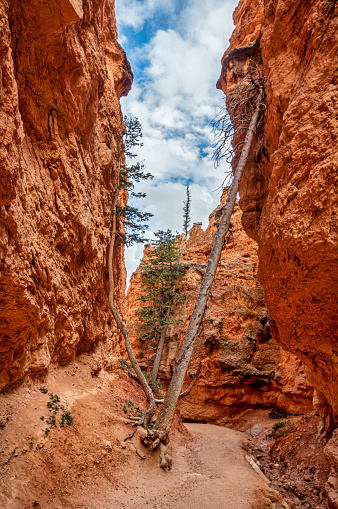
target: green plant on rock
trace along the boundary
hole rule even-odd
[[[132,371],[132,367],[130,363],[127,362],[124,358],[120,358],[119,360],[121,369],[123,370],[127,369],[130,373]]]
[[[62,414],[60,425],[60,427],[64,427],[65,424],[70,425],[72,424],[74,417],[72,416],[70,411],[66,411],[66,412]]]
[[[278,439],[292,431],[293,431],[293,427],[290,421],[289,420],[287,421],[280,421],[275,423],[272,428],[271,435],[274,439]]]
[[[60,427],[64,427],[66,425],[71,425],[75,417],[71,416],[71,412],[67,410],[64,406],[60,404],[60,398],[57,394],[49,393],[49,397],[50,401],[47,402],[47,407],[50,412],[49,417],[45,420],[44,416],[39,417],[41,421],[45,421],[49,427],[45,428],[45,434],[48,435],[52,428],[57,428],[57,417],[59,409],[63,412],[60,423]],[[44,393],[46,391],[41,391]]]
[[[143,415],[143,411],[137,406],[136,408],[135,406],[135,410],[137,413],[138,417],[142,417]]]
[[[138,406],[137,407],[133,401],[125,399],[125,403],[122,408],[124,413],[127,414],[129,411],[129,418],[139,418],[143,416],[143,412]]]
[[[287,417],[289,416],[285,413],[277,411],[279,410],[272,409],[269,414],[269,417],[272,419],[282,419]]]

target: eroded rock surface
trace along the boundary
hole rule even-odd
[[[337,214],[337,171],[338,51],[338,4],[334,1],[266,0],[253,2],[241,0],[234,16],[236,27],[228,49],[223,58],[222,72],[218,85],[226,93],[233,89],[246,72],[250,58],[261,67],[265,76],[266,112],[263,129],[256,141],[240,189],[240,205],[243,211],[243,225],[248,234],[257,240],[259,248],[259,264],[258,275],[264,289],[265,301],[271,317],[276,322],[276,338],[283,348],[296,354],[305,364],[309,380],[317,390],[317,407],[324,414],[326,431],[332,431],[332,422],[338,423],[337,313],[338,265]],[[330,504],[338,508],[337,497],[333,495],[338,483],[329,481]],[[333,472],[337,467],[331,445],[328,449]]]
[[[119,100],[121,95],[128,93],[133,77],[124,52],[117,42],[113,0],[52,0],[45,2],[18,0],[0,0],[0,62],[1,68],[0,135],[0,203],[1,207],[0,240],[0,389],[4,389],[20,381],[27,375],[35,376],[45,372],[52,361],[64,363],[101,342],[103,362],[109,363],[109,356],[119,343],[115,325],[111,323],[106,302],[107,298],[106,253],[110,235],[111,205],[116,179],[116,166],[122,122]],[[122,248],[117,246],[114,262],[117,286],[117,299],[123,307],[125,273]]]
[[[278,408],[292,413],[308,411],[312,406],[312,390],[306,382],[302,365],[293,355],[282,351],[273,338],[273,328],[263,301],[263,291],[257,279],[257,245],[245,233],[241,225],[241,212],[237,205],[232,220],[232,234],[223,252],[212,289],[200,334],[195,346],[189,373],[195,372],[200,360],[202,364],[201,375],[190,395],[182,400],[179,407],[183,418],[199,421],[223,423],[239,411],[257,406]],[[208,228],[204,232],[199,222],[192,227],[181,261],[189,265],[182,285],[186,295],[186,301],[177,307],[175,315],[176,322],[168,328],[165,346],[160,367],[159,377],[166,385],[172,375],[201,281],[212,246],[213,240],[227,192],[225,191],[220,206],[210,215]],[[142,366],[151,368],[152,353],[143,341],[139,339],[137,315],[134,311],[142,305],[138,299],[142,293],[140,267],[132,276],[128,294],[128,320],[135,352]],[[191,381],[187,375],[187,384]]]

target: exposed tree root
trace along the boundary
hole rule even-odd
[[[136,453],[142,460],[146,459],[146,456],[144,454],[140,453],[140,452],[137,448],[134,443],[130,442],[130,443],[134,448]]]
[[[160,466],[162,469],[166,469],[171,470],[172,464],[172,460],[171,456],[167,453],[166,446],[161,442],[159,446],[160,450]]]
[[[133,437],[137,431],[137,427],[132,433],[125,438],[124,439],[123,441],[126,442],[126,441],[132,439],[130,438],[134,438]]]

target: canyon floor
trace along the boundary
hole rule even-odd
[[[158,452],[151,453],[141,445],[137,438],[124,442],[124,438],[131,432],[126,422],[129,415],[137,415],[145,403],[141,390],[120,367],[117,358],[115,369],[110,373],[98,371],[90,356],[83,355],[81,359],[64,368],[56,368],[41,382],[21,387],[12,394],[3,396],[0,411],[1,476],[0,485],[0,507],[8,509],[72,509],[148,508],[161,509],[174,508],[279,509],[289,507],[321,507],[321,505],[295,505],[288,499],[289,506],[259,469],[249,452],[264,459],[264,442],[274,423],[268,416],[267,409],[244,413],[233,425],[235,429],[206,424],[191,423],[184,425],[177,418],[172,431],[169,451],[173,458],[173,469],[169,472],[161,470],[158,465]],[[250,432],[256,423],[262,431],[254,438]],[[292,425],[296,425],[301,417],[291,417]],[[74,417],[72,424],[66,425],[67,417]],[[58,427],[51,426],[54,418]],[[311,482],[308,490],[314,491]]]

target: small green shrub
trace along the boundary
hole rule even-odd
[[[271,435],[274,439],[278,439],[292,431],[293,431],[293,427],[290,421],[289,420],[287,421],[283,421],[277,422],[273,425],[271,433]]]
[[[127,369],[130,373],[132,371],[132,367],[130,363],[127,362],[124,358],[120,358],[119,360],[121,369],[123,370]]]
[[[70,411],[66,411],[62,416],[60,424],[61,427],[64,427],[64,424],[71,425],[74,418],[75,417],[71,416],[71,412]]]
[[[53,416],[49,417],[46,421],[47,424],[51,426],[49,427],[57,427],[56,422],[56,421],[55,417],[51,417]]]
[[[49,396],[50,398],[53,403],[57,403],[60,402],[60,397],[57,395],[53,395],[53,393],[49,393]]]
[[[288,416],[288,414],[282,413],[273,409],[272,409],[269,414],[269,417],[272,419],[280,419],[287,418]]]
[[[63,411],[60,423],[60,427],[64,427],[66,425],[71,425],[74,419],[70,412],[64,406],[60,404],[60,398],[57,394],[49,393],[49,397],[50,401],[47,402],[47,409],[51,412],[49,416],[45,422],[50,426],[45,429],[46,436],[51,430],[51,428],[57,428],[57,421],[56,421],[59,409]],[[46,419],[43,415],[39,418],[43,421]],[[48,391],[41,391],[45,393]]]
[[[137,412],[139,417],[142,417],[143,416],[143,412],[139,407],[135,407],[136,412]]]
[[[272,428],[273,432],[275,432],[279,429],[286,426],[287,422],[285,421],[281,422],[278,422],[274,424]]]
[[[128,410],[127,405],[129,408],[130,416],[135,417],[142,417],[143,415],[143,411],[137,406],[135,406],[135,404],[133,401],[125,399],[125,403],[123,406],[123,411],[124,413],[128,413]]]

